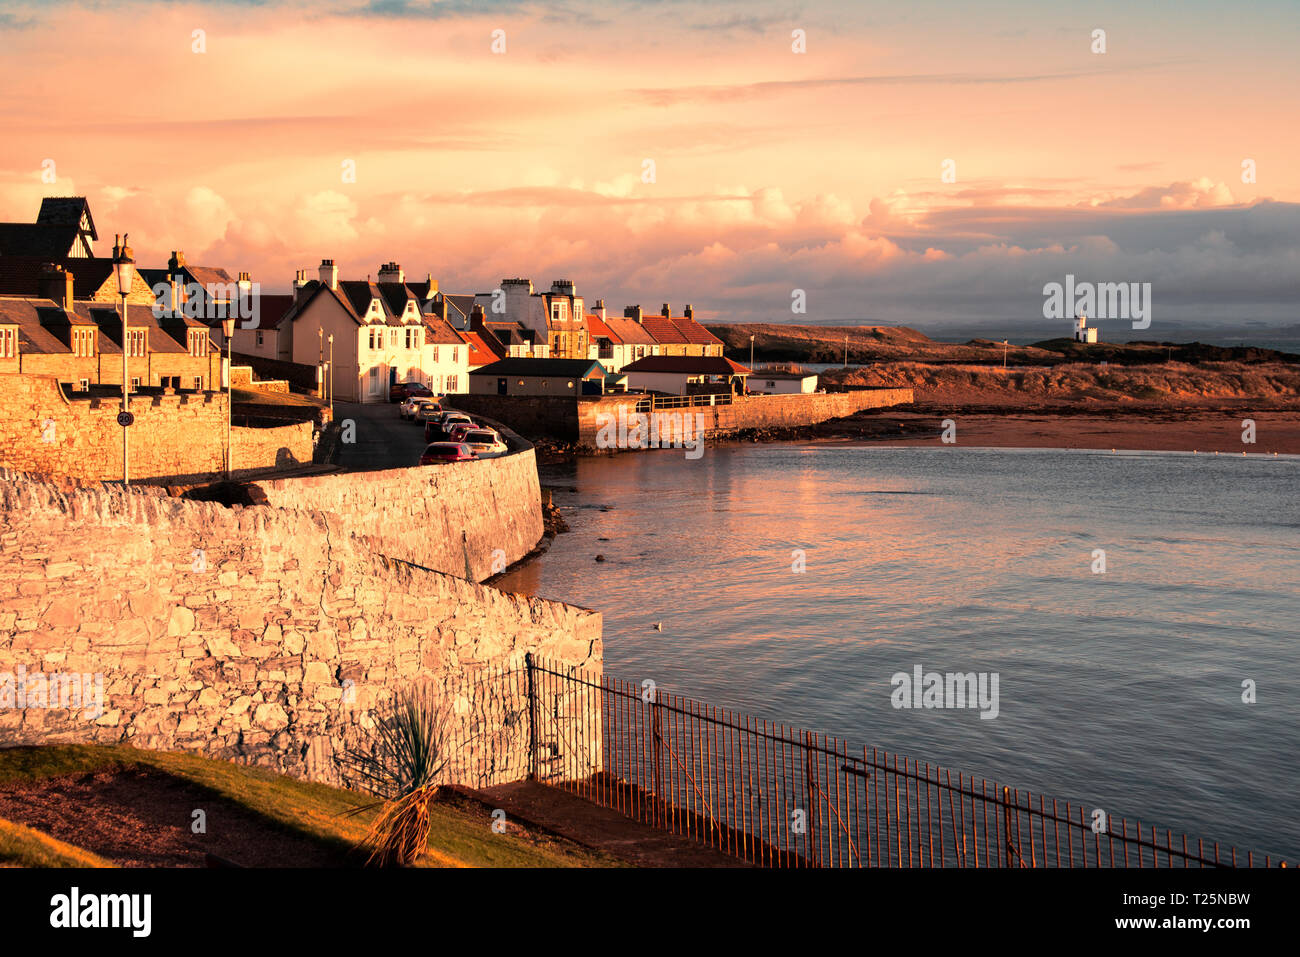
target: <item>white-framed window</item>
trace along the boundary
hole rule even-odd
[[[196,376],[194,379],[194,389],[197,391],[203,391],[205,387],[205,381],[203,376]]]
[[[458,347],[452,347],[452,356],[451,360],[454,364],[459,361],[458,352]]]
[[[373,350],[381,347],[381,343],[379,337],[383,331],[372,328],[369,331],[369,348]]]
[[[433,346],[432,351],[432,361],[436,363],[439,361],[439,346]]]
[[[398,330],[394,329],[389,329],[389,348],[396,348],[398,344]]]
[[[207,355],[207,338],[205,334],[201,332],[195,331],[189,334],[190,344],[190,354],[195,357],[203,357]]]
[[[456,392],[458,389],[458,375],[453,374],[446,377],[446,392]]]
[[[147,340],[145,330],[137,329],[128,331],[128,357],[144,357],[146,353]]]
[[[86,378],[81,378],[78,383],[79,391],[89,391],[90,385],[90,380]]]
[[[141,379],[137,376],[131,376],[130,379],[130,389],[134,391],[139,389],[141,384]]]

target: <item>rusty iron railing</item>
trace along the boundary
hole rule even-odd
[[[1287,863],[1178,834],[968,775],[875,749],[856,749],[838,739],[722,709],[656,689],[527,657],[532,777],[644,822],[680,834],[756,865],[779,867],[1249,867]]]

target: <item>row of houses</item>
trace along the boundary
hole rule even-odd
[[[182,250],[174,250],[165,268],[137,268],[127,297],[129,333],[124,343],[113,257],[96,255],[97,231],[85,197],[53,197],[43,200],[35,223],[0,223],[0,370],[55,375],[75,388],[122,383],[122,351],[126,350],[131,385],[200,390],[217,387],[222,380],[220,316],[239,315],[231,348],[238,362],[251,356],[313,367],[337,400],[386,402],[394,383],[417,381],[439,394],[481,390],[513,395],[522,389],[546,395],[636,387],[635,382],[660,382],[653,376],[736,376],[735,369],[649,369],[647,360],[697,359],[715,365],[725,362],[722,342],[696,321],[692,305],[677,313],[665,302],[657,315],[629,305],[620,316],[610,316],[602,298],[589,305],[570,280],[557,280],[547,289],[536,289],[528,278],[506,278],[496,290],[472,294],[445,293],[432,276],[410,281],[399,263],[384,263],[374,278],[343,279],[334,260],[323,259],[314,277],[299,269],[288,294],[263,294],[246,272],[233,277],[224,268],[189,264]],[[501,362],[549,360],[575,364],[546,366],[521,387],[519,369]],[[479,385],[471,385],[471,375],[495,368]]]
[[[327,345],[333,336],[334,391],[339,399],[362,402],[385,401],[394,382],[418,381],[439,394],[469,392],[469,374],[504,359],[598,360],[605,375],[617,375],[625,366],[648,356],[722,356],[723,343],[695,320],[692,306],[676,317],[667,303],[658,316],[644,314],[640,306],[627,307],[622,318],[609,317],[603,300],[597,300],[590,311],[570,280],[557,280],[548,291],[536,291],[528,279],[504,279],[497,291],[472,295],[444,293],[432,277],[412,283],[399,263],[384,263],[374,280],[341,280],[334,260],[323,260],[314,279],[301,270],[295,276],[292,295],[279,299],[263,298],[257,327],[236,329],[233,349],[238,353],[317,366],[330,362]]]

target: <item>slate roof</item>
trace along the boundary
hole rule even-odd
[[[0,256],[26,256],[56,258],[67,257],[76,243],[79,231],[76,225],[54,224],[0,223]]]
[[[70,354],[71,350],[53,331],[61,326],[97,327],[96,351],[104,355],[120,355],[121,322],[118,307],[107,303],[76,302],[70,312],[47,299],[28,297],[0,297],[0,323],[11,323],[19,326],[19,349],[26,354]],[[149,330],[148,347],[151,352],[188,354],[188,331],[195,328],[206,329],[202,323],[186,317],[154,318],[151,309],[140,306],[128,308],[128,328]]]
[[[752,374],[751,370],[727,358],[719,356],[646,356],[624,366],[621,371],[625,373],[643,372],[650,373],[670,373],[694,375],[739,375],[743,376]]]
[[[111,258],[105,257],[82,258],[66,256],[66,249],[65,255],[52,257],[32,256],[0,256],[0,295],[27,297],[40,297],[40,277],[43,267],[49,263],[61,266],[74,275],[74,299],[90,299],[107,282],[113,280],[113,264]]]
[[[426,330],[425,339],[426,344],[443,344],[458,345],[465,344],[466,340],[463,335],[453,328],[445,321],[438,317],[425,315],[422,319]]]
[[[580,359],[505,358],[473,371],[470,375],[483,375],[560,378],[586,378],[594,371],[602,380],[605,374],[604,368],[596,360]]]
[[[99,239],[89,208],[88,200],[84,197],[44,197],[36,220],[37,224],[66,226],[71,225],[79,228],[83,213],[89,226],[91,240]]]

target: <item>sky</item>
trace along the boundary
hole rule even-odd
[[[249,271],[266,292],[287,291],[295,271],[334,258],[344,279],[372,276],[389,260],[451,292],[489,292],[505,277],[575,281],[579,293],[611,308],[691,304],[704,322],[1041,322],[1047,282],[1151,282],[1152,337],[1184,321],[1300,322],[1300,57],[1300,4],[1180,2],[807,3],[349,0],[299,2],[0,2],[0,221],[32,221],[43,195],[87,195],[106,254],[114,232],[128,231],[139,263],[162,266],[173,248],[195,263]]]

